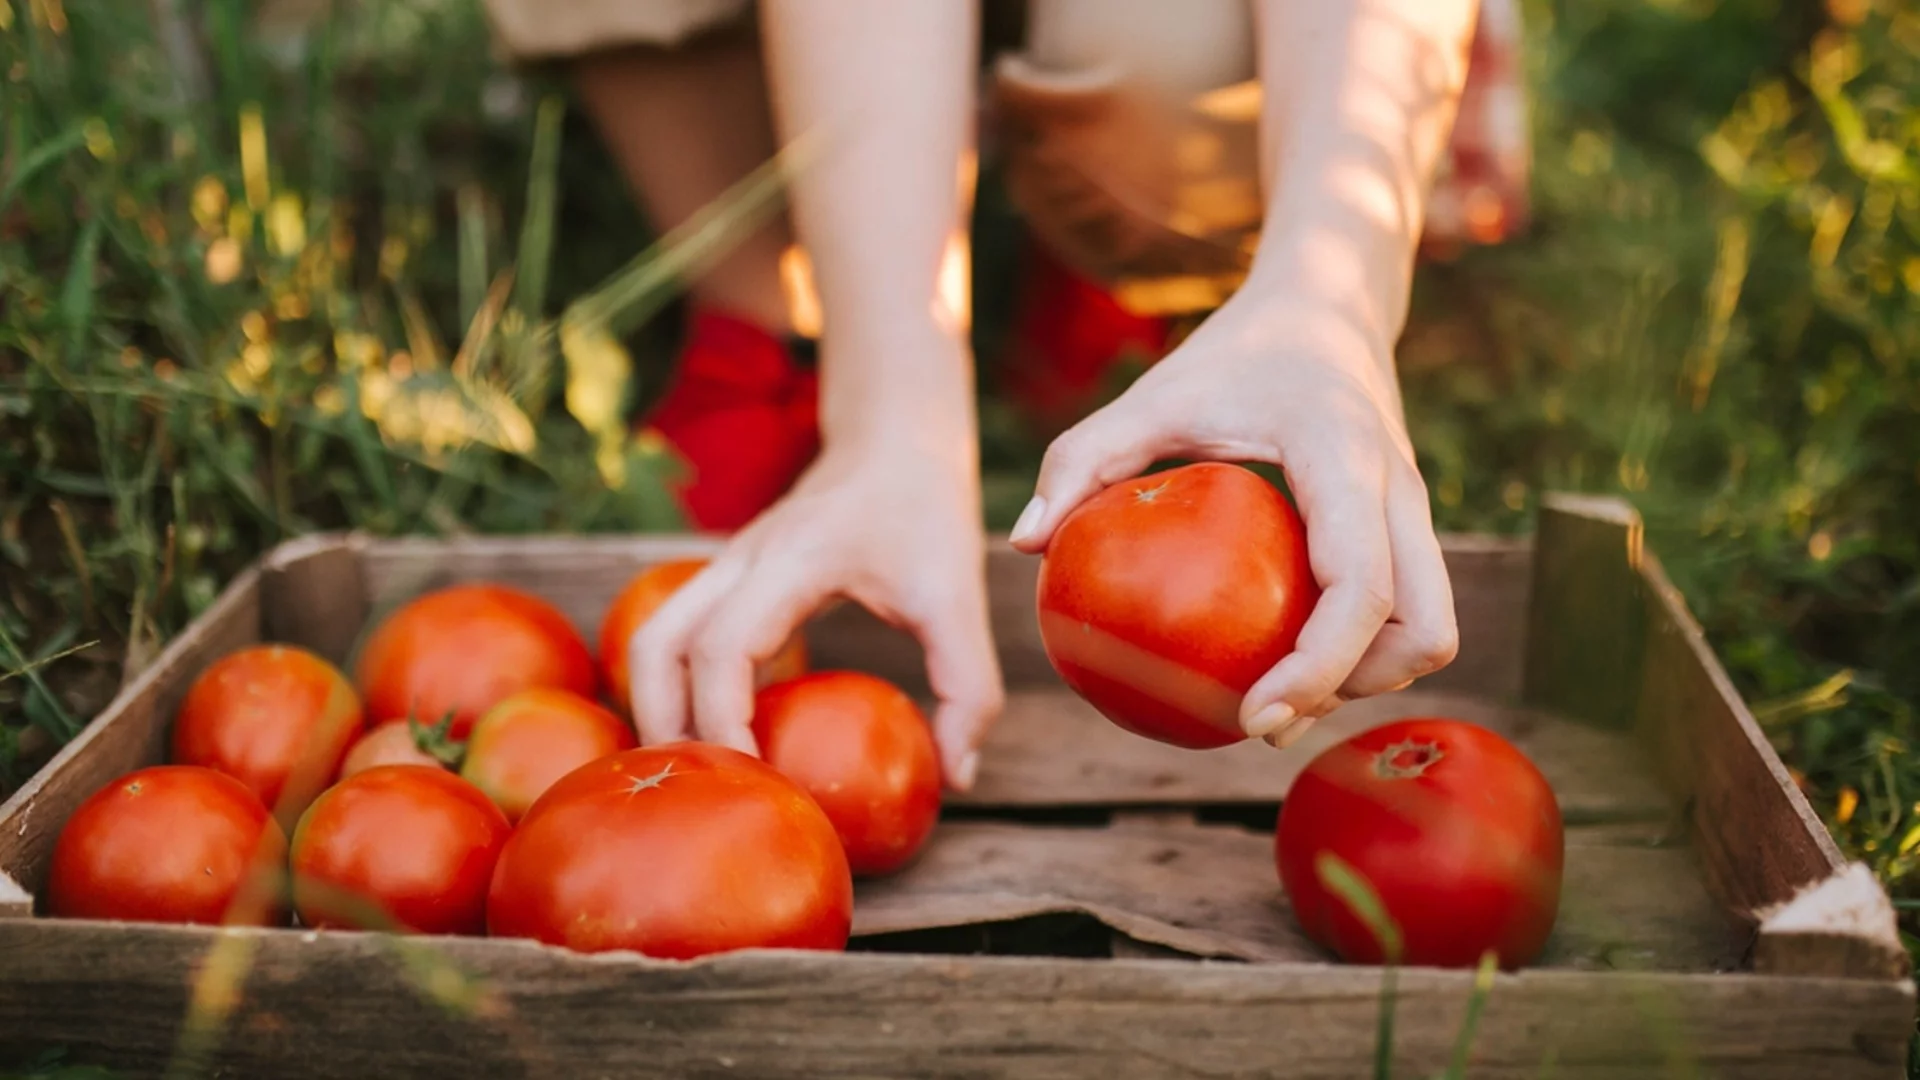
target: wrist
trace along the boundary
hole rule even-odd
[[[974,406],[972,355],[963,341],[929,321],[923,325],[897,324],[876,334],[871,327],[852,333],[828,329],[821,351],[822,392],[821,421],[823,452],[844,458],[882,460],[896,457],[907,467],[940,467],[972,473],[977,467],[977,429]]]

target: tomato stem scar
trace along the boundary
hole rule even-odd
[[[1387,779],[1410,779],[1424,775],[1431,767],[1445,756],[1445,752],[1438,744],[1413,739],[1388,745],[1375,756],[1373,765],[1376,776]]]
[[[631,780],[629,789],[627,793],[631,796],[645,790],[659,786],[672,773],[673,762],[668,762],[659,772],[644,778],[636,777]]]

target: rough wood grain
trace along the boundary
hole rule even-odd
[[[45,872],[45,864],[61,826],[79,803],[119,775],[161,761],[172,713],[195,675],[208,664],[228,652],[260,639],[260,570],[251,568],[241,573],[208,610],[170,644],[89,726],[0,807],[0,870],[30,892],[38,894]]]
[[[1132,939],[1196,956],[1261,961],[1326,959],[1294,924],[1274,866],[1272,834],[1237,827],[1136,819],[1106,830],[967,822],[943,824],[918,863],[895,877],[860,883],[853,928],[856,935],[888,934],[1065,912],[1083,912]],[[1635,843],[1604,829],[1570,829],[1562,905],[1554,937],[1539,966],[1599,970],[1716,971],[1736,967],[1750,938],[1719,909],[1704,888],[1690,851]]]
[[[1185,805],[1278,802],[1307,763],[1324,748],[1359,731],[1408,716],[1448,716],[1479,723],[1505,735],[1538,764],[1553,785],[1568,819],[1576,822],[1665,816],[1672,804],[1649,775],[1642,751],[1628,735],[1601,730],[1514,706],[1493,705],[1476,698],[1416,689],[1354,703],[1334,713],[1285,752],[1256,741],[1212,751],[1189,751],[1133,736],[1108,722],[1081,699],[1062,688],[1012,692],[1003,718],[988,736],[976,789],[952,800],[966,806]]]
[[[1632,726],[1644,636],[1644,620],[1638,572],[1643,546],[1643,529],[1637,512],[1621,499],[1552,494],[1544,497],[1536,536],[1526,649],[1524,700],[1558,714],[1621,730]]]
[[[1379,991],[1378,970],[1318,965],[758,953],[674,966],[625,957],[581,957],[522,943],[449,939],[403,951],[376,937],[122,927],[49,921],[0,923],[0,1056],[69,1044],[142,1076],[158,1074],[173,1052],[194,971],[222,935],[251,943],[251,971],[210,1066],[218,1074],[305,1080],[430,1077],[708,1077],[977,1080],[1163,1080],[1173,1076],[1347,1080],[1368,1074]],[[1622,975],[1532,971],[1496,979],[1473,1052],[1474,1080],[1534,1080],[1547,1062],[1561,1080],[1704,1074],[1763,1080],[1892,1080],[1903,1058],[1914,1006],[1910,984],[1752,976]],[[1397,1075],[1428,1075],[1443,1067],[1469,997],[1470,972],[1404,971],[1399,984]]]
[[[1654,750],[1659,774],[1688,809],[1710,882],[1729,906],[1746,913],[1785,902],[1801,887],[1834,874],[1844,864],[1837,847],[1760,730],[1657,561],[1649,558],[1642,565],[1647,649],[1637,704],[1639,730]]]
[[[262,639],[305,647],[339,664],[345,664],[369,617],[368,591],[363,572],[364,538],[329,535],[296,540],[275,549],[263,562],[261,578]]]

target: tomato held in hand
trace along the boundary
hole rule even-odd
[[[172,733],[171,760],[177,764],[205,766],[225,773],[245,783],[284,823],[292,823],[333,777],[350,745],[364,728],[361,701],[346,677],[330,663],[305,650],[280,644],[241,649],[214,662],[193,681],[178,711]]]
[[[443,767],[445,762],[428,747],[438,739],[458,751],[458,744],[446,739],[445,732],[406,720],[397,720],[384,723],[364,733],[350,748],[342,762],[336,779],[341,780],[378,766],[403,764]]]
[[[1472,966],[1491,948],[1510,970],[1537,959],[1555,923],[1564,864],[1562,818],[1552,789],[1536,767],[1510,743],[1485,728],[1455,720],[1410,718],[1361,733],[1323,752],[1298,777],[1282,806],[1275,842],[1279,873],[1301,927],[1311,937],[1351,962],[1381,963],[1382,945],[1340,897],[1327,889],[1314,865],[1323,851],[1339,857],[1371,885],[1402,935],[1402,963],[1423,966]]]
[[[402,929],[431,934],[478,933],[484,930],[486,893],[496,859],[512,828],[501,812],[474,786],[439,767],[389,765],[368,769],[327,790],[307,811],[293,833],[290,859],[295,907],[305,925],[327,928]]]
[[[707,559],[691,558],[653,564],[635,575],[618,595],[603,618],[599,638],[599,656],[602,672],[613,704],[624,715],[631,710],[631,687],[628,672],[628,647],[635,632],[675,592],[707,565]],[[757,675],[761,685],[796,677],[806,672],[808,660],[803,636],[796,631],[776,655],[760,665]]]
[[[411,717],[432,725],[452,713],[451,737],[463,740],[479,715],[513,693],[535,687],[554,687],[592,698],[598,682],[591,655],[571,623],[555,607],[525,592],[490,583],[448,587],[416,598],[390,614],[365,642],[356,667],[356,678],[365,697],[368,715],[375,724]]]
[[[459,774],[488,795],[514,823],[548,787],[572,770],[607,755],[637,745],[633,727],[596,703],[562,690],[536,689],[515,694],[496,705],[475,722]]]
[[[916,855],[936,824],[941,802],[939,761],[925,717],[905,693],[885,681],[866,674],[842,671],[812,674],[765,688],[757,697],[752,731],[766,761],[810,793],[836,828],[854,875],[879,875],[899,870]]]
[[[527,937],[581,951],[631,950],[655,957],[679,959],[754,947],[836,950],[844,948],[852,919],[852,883],[846,859],[830,822],[805,792],[762,761],[723,747],[695,742],[629,750],[597,760],[560,779],[526,814],[500,858],[489,897],[489,931],[497,936]]]
[[[257,796],[237,779],[206,767],[171,765],[143,769],[120,778],[83,802],[63,827],[52,854],[47,896],[50,913],[64,917],[232,925],[275,925],[284,919],[278,897],[287,844],[284,832]]]
[[[1304,526],[1284,495],[1251,471],[1233,465],[1202,462],[1110,486],[1071,512],[1049,543],[1038,574],[1039,628],[1048,657],[1067,684],[1118,726],[1146,737],[1192,749],[1223,747],[1246,738],[1237,718],[1241,701],[1256,681],[1291,651],[1320,594],[1309,564]]]

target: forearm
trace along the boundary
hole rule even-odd
[[[960,342],[966,328],[940,315],[939,282],[943,251],[960,218],[960,165],[970,144],[977,22],[970,0],[767,0],[761,7],[771,86],[783,138],[817,132],[824,151],[791,178],[790,202],[798,235],[808,252],[823,316],[822,426],[827,445],[868,440],[924,446],[972,466],[975,443],[970,355]]]
[[[1465,77],[1477,0],[1261,0],[1256,9],[1260,77],[1263,87],[1262,154],[1268,188],[1265,224],[1249,285],[1313,297],[1369,338],[1377,354],[1386,358],[1404,323],[1426,194],[1447,139]]]

